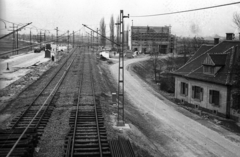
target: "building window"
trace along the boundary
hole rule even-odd
[[[205,74],[214,74],[214,67],[212,66],[207,66],[205,65],[203,69]]]
[[[220,96],[219,91],[214,90],[210,90],[209,93],[209,103],[211,103],[211,104],[219,106],[219,100]]]
[[[180,94],[187,96],[188,94],[188,84],[183,82],[181,82],[180,87]]]
[[[233,98],[232,109],[239,110],[240,110],[240,96],[237,94],[233,94],[232,97]]]
[[[192,98],[202,101],[203,99],[203,88],[202,88],[198,86],[192,86]]]

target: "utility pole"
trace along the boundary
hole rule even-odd
[[[16,44],[15,33],[15,25],[13,23],[12,30],[8,30],[8,31],[12,31],[13,33],[13,42],[12,49],[14,50],[16,48]],[[11,28],[11,27],[10,26],[10,28]]]
[[[93,54],[94,52],[94,46],[95,48],[94,39],[94,32],[92,32],[93,34],[92,33],[93,37],[92,35],[93,43]]]
[[[56,29],[56,52],[58,52],[58,30],[59,32],[58,27],[56,27],[55,31]]]
[[[74,41],[74,30],[73,32],[73,49],[75,44]]]
[[[84,43],[84,36],[82,32],[82,47]]]
[[[89,33],[87,37],[88,39],[88,50],[89,48]]]
[[[16,43],[16,49],[18,49],[18,24],[17,26],[17,43],[16,41],[17,45]],[[16,51],[17,53],[18,55],[18,50]]]
[[[32,46],[31,33],[31,28],[30,31],[30,40],[31,52],[32,50]]]
[[[98,41],[98,27],[97,30],[97,53],[98,51],[98,46],[99,48]]]
[[[41,38],[42,34],[41,33],[41,29],[40,32],[40,45],[41,43]]]
[[[91,30],[91,39],[90,37],[91,41],[91,48],[93,51],[93,37],[92,36],[93,32]]]
[[[117,125],[119,126],[123,126],[125,125],[124,110],[124,18],[129,18],[129,13],[128,16],[124,16],[123,14],[123,10],[120,10],[120,30],[121,48],[121,52],[119,54],[119,66],[118,83],[118,120]]]
[[[69,37],[70,39],[69,34],[69,30],[67,31],[68,35],[68,54],[69,52]]]
[[[46,31],[44,31],[44,41],[46,41],[46,33],[45,35]]]

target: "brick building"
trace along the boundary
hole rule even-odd
[[[173,73],[175,76],[175,97],[183,102],[183,103],[199,109],[203,111],[208,112],[224,117],[236,119],[240,118],[240,107],[239,100],[234,100],[232,94],[234,90],[233,85],[232,87],[234,74],[233,69],[234,65],[240,55],[240,41],[233,41],[231,38],[227,40],[223,41],[213,46],[202,45],[199,49],[186,64],[181,67]]]
[[[131,49],[135,51],[141,51],[142,53],[159,52],[165,54],[165,53],[169,53],[171,50],[170,51],[171,43],[170,45],[171,37],[171,27],[169,26],[160,27],[142,26],[132,26],[131,29]]]

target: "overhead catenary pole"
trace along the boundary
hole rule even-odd
[[[55,31],[56,29],[56,52],[58,52],[58,30],[59,32],[58,27],[56,27]]]
[[[16,41],[17,39],[16,44],[16,49],[18,49],[18,24],[17,26],[17,37]],[[18,55],[18,50],[16,51],[17,53]]]
[[[2,39],[16,32],[17,31],[18,31],[27,26],[31,24],[32,22],[31,23],[27,23],[27,24],[15,30],[14,30],[11,32],[1,37],[0,38],[1,39]],[[14,23],[13,26],[14,28]]]
[[[41,33],[41,29],[40,32],[40,44],[41,42],[41,38],[42,34]]]
[[[70,38],[69,34],[69,30],[67,31],[68,35],[68,54],[69,52],[69,38]]]
[[[98,51],[98,46],[99,48],[98,41],[98,33],[97,34],[97,53]],[[98,29],[97,27],[97,33],[98,31]]]
[[[15,26],[13,22],[12,30],[8,30],[13,32],[12,35],[13,33],[12,42],[13,40],[12,45],[12,50],[14,50],[16,45],[15,32]],[[11,27],[10,26],[10,28],[11,28]]]
[[[88,50],[89,48],[89,34],[87,34],[88,44]]]
[[[75,44],[74,41],[74,30],[73,32],[73,49]]]
[[[93,38],[92,36],[93,40],[93,53],[95,48],[94,39],[94,31],[93,34]]]
[[[125,125],[124,110],[124,18],[129,18],[129,13],[128,16],[124,16],[123,14],[123,10],[120,10],[120,30],[121,48],[121,52],[119,54],[119,65],[118,82],[118,120],[117,125],[119,126],[123,126]]]
[[[44,31],[44,41],[46,41],[46,31]]]
[[[31,49],[32,51],[32,46],[31,33],[31,28],[30,31],[30,43]]]

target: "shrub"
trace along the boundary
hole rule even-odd
[[[174,93],[175,83],[174,77],[170,76],[166,76],[166,77],[160,79],[160,89],[169,93]]]

